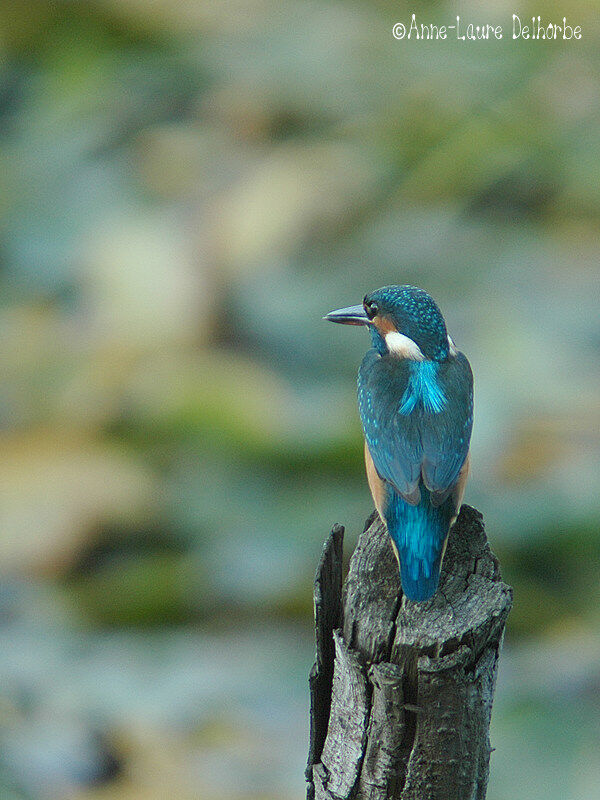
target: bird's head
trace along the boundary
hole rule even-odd
[[[380,288],[366,295],[362,305],[345,308],[330,312],[323,318],[329,321],[345,324],[367,326],[371,333],[374,345],[381,354],[388,353],[415,360],[427,360],[444,361],[448,356],[451,345],[447,334],[445,322],[440,310],[431,296],[423,290],[409,285],[393,285]]]

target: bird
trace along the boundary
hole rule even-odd
[[[364,449],[366,473],[371,494],[380,518],[385,522],[399,566],[402,591],[410,601],[423,602],[436,593],[449,532],[459,513],[470,468],[470,443],[473,421],[473,378],[469,361],[457,348],[447,332],[445,320],[435,300],[425,290],[409,285],[390,285],[368,293],[361,304],[329,312],[323,319],[336,323],[365,326],[371,335],[371,347],[363,358],[358,373],[358,404],[365,442]]]

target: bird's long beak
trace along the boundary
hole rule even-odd
[[[323,319],[337,323],[352,325],[366,325],[370,323],[370,321],[366,314],[363,305],[358,305],[333,311],[324,316]]]

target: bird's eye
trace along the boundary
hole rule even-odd
[[[372,320],[378,312],[378,308],[376,303],[365,298],[363,304],[367,317]]]

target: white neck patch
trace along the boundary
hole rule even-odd
[[[458,352],[456,348],[455,344],[451,337],[448,335],[447,339],[448,337],[449,352],[451,356],[456,356]]]
[[[425,357],[418,345],[410,338],[396,331],[385,333],[385,342],[389,352],[397,357],[406,358],[413,360],[422,361]]]

